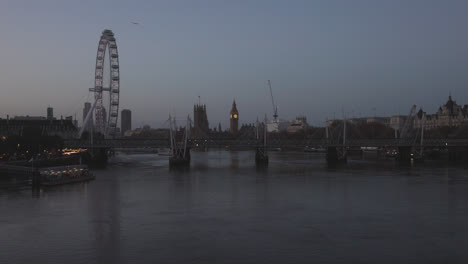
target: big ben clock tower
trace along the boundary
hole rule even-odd
[[[237,134],[238,130],[238,124],[239,114],[236,105],[235,101],[234,99],[232,106],[232,108],[230,112],[230,130],[232,134]]]

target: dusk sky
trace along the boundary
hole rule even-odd
[[[201,96],[201,102],[206,104],[211,128],[220,123],[226,128],[232,102],[235,97],[240,115],[240,123],[249,123],[266,114],[272,118],[272,107],[266,80],[271,80],[281,119],[291,119],[304,114],[312,125],[323,125],[326,118],[342,117],[342,109],[350,116],[407,114],[412,104],[416,104],[431,114],[446,100],[449,94],[460,104],[468,104],[468,1],[400,0],[377,1],[371,0],[276,1],[272,0],[242,1],[95,1],[37,1],[1,0],[0,8],[0,117],[20,115],[46,115],[47,106],[52,106],[56,117],[76,114],[81,122],[83,104],[88,97],[88,88],[93,86],[96,50],[101,33],[104,29],[111,29],[115,34],[119,51],[121,79],[120,110],[127,108],[132,110],[134,128],[147,123],[154,127],[161,127],[170,113],[182,118],[188,114],[193,115],[193,105]]]

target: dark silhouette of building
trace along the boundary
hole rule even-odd
[[[47,120],[53,120],[53,108],[49,106],[47,109]]]
[[[62,120],[64,119],[56,120],[46,120],[43,116],[42,119],[0,119],[0,136],[6,136],[6,137],[14,135],[17,136],[25,136],[26,132],[29,131],[31,135],[44,136],[58,136],[64,139],[76,138],[77,133],[77,129],[72,120]]]
[[[77,126],[77,120],[75,120],[74,121],[73,116],[69,116],[65,117],[65,120],[70,121],[72,121],[73,124],[76,128]]]
[[[209,131],[209,126],[206,109],[206,105],[202,104],[198,104],[194,105],[194,122],[193,133],[195,137],[201,137],[206,136]]]
[[[230,112],[230,132],[233,134],[237,134],[238,132],[239,114],[237,109],[235,100],[234,99],[232,106],[232,108]]]
[[[121,112],[121,135],[124,136],[126,131],[128,131],[132,129],[131,120],[131,111],[127,109],[123,109]]]
[[[27,121],[34,120],[46,120],[46,117],[40,116],[31,116],[28,115],[24,116],[16,116],[11,120],[23,120]],[[9,119],[8,116],[7,119]]]
[[[84,122],[87,115],[91,109],[91,103],[89,102],[85,102],[83,112],[83,124],[84,126]],[[93,116],[91,115],[87,125],[85,126],[84,130],[87,131],[91,130],[91,129],[93,125]]]

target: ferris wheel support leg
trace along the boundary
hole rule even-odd
[[[96,99],[93,105],[90,110],[89,110],[81,128],[79,132],[78,137],[81,138],[83,132],[89,122],[94,111],[96,107],[96,105],[99,99]]]

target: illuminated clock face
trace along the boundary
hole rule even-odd
[[[234,118],[238,118],[238,115],[236,114],[234,114]]]
[[[231,113],[230,118],[233,118],[233,115]]]

